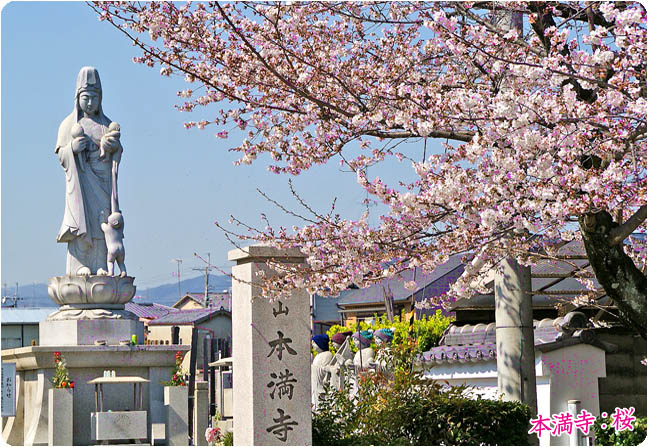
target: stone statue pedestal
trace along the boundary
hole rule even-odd
[[[87,382],[104,375],[105,370],[115,371],[116,376],[137,376],[150,380],[144,386],[144,410],[148,421],[147,440],[151,440],[151,426],[167,424],[162,381],[170,380],[177,352],[187,353],[189,345],[170,345],[158,346],[144,345],[144,325],[134,313],[125,310],[125,303],[131,300],[135,293],[134,278],[126,276],[88,275],[65,275],[49,279],[48,288],[49,297],[60,307],[39,324],[41,345],[2,351],[2,361],[15,363],[17,371],[17,416],[8,419],[3,431],[3,439],[10,439],[17,445],[48,445],[48,433],[55,428],[58,407],[51,409],[51,380],[55,373],[54,353],[59,352],[66,362],[69,376],[75,383],[70,414],[64,415],[72,426],[72,437],[65,443],[76,445],[93,445],[91,429],[91,412],[95,411],[95,389]],[[126,411],[134,410],[132,386],[128,384],[116,384],[104,396],[105,410]],[[137,334],[138,344],[130,345],[132,334]],[[104,340],[107,345],[95,345],[96,340]],[[128,341],[128,345],[121,345],[121,341]]]
[[[96,341],[104,340],[107,345],[117,345],[122,341],[130,341],[132,335],[136,335],[140,342],[144,340],[144,325],[134,313],[125,310],[125,303],[130,301],[135,294],[134,277],[125,276],[89,275],[85,276],[66,275],[50,278],[48,285],[48,293],[51,299],[60,306],[58,311],[49,315],[47,319],[39,324],[41,346],[61,346],[94,345]]]
[[[44,321],[39,323],[40,341],[40,346],[69,346],[94,345],[96,340],[104,340],[107,345],[117,345],[122,341],[130,341],[131,335],[136,334],[138,341],[144,340],[144,323],[136,320],[124,319],[83,319],[81,320],[64,320]]]

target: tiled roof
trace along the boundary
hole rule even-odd
[[[227,311],[218,309],[191,309],[189,310],[177,310],[166,315],[155,319],[150,322],[149,325],[171,325],[194,324],[198,324],[204,321],[212,318],[218,315],[226,315],[231,316],[231,313]]]
[[[171,312],[177,312],[178,310],[174,308],[160,304],[156,303],[137,303],[132,301],[125,304],[125,310],[135,313],[139,318],[153,319],[165,316]]]
[[[314,301],[313,317],[314,321],[339,321],[340,317],[338,310],[337,303],[350,293],[356,291],[356,289],[348,289],[341,292],[338,297],[326,297],[318,295],[315,295],[313,299]]]
[[[569,259],[565,260],[543,259],[531,267],[532,278],[531,283],[531,289],[542,293],[533,294],[532,303],[533,308],[555,308],[556,304],[568,302],[573,298],[586,291],[585,285],[573,278],[562,278],[558,276],[570,274],[582,268],[587,275],[587,279],[592,281],[597,290],[601,288],[594,275],[587,259]],[[494,309],[494,295],[492,292],[487,294],[479,295],[458,300],[449,307],[450,311],[474,309]],[[574,258],[587,256],[581,241],[572,241],[559,248],[553,256],[570,256]],[[599,305],[610,305],[610,298],[604,295],[597,299]],[[486,287],[493,290],[494,285],[492,281]]]
[[[450,326],[443,338],[440,345],[422,354],[422,359],[425,363],[436,364],[440,363],[489,361],[497,357],[495,329],[495,323],[485,324],[454,326]],[[537,350],[544,352],[556,349],[563,346],[584,343],[590,344],[612,352],[616,346],[598,340],[594,332],[588,325],[586,317],[579,312],[572,312],[563,317],[552,319],[548,318],[534,322],[534,344]]]
[[[447,262],[441,265],[430,274],[425,274],[419,269],[412,269],[405,271],[393,278],[382,281],[367,288],[352,290],[339,300],[338,304],[345,306],[357,304],[384,303],[384,291],[391,291],[395,302],[411,300],[413,292],[404,288],[404,283],[411,280],[415,281],[419,287],[414,293],[414,299],[418,301],[425,297],[439,296],[447,291],[449,287],[463,272],[462,255],[453,255]]]
[[[23,307],[3,307],[0,309],[1,321],[2,324],[35,324],[45,320],[48,315],[58,310],[58,307],[37,307],[33,308]]]

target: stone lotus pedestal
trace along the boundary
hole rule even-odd
[[[48,417],[49,421],[48,428],[48,446],[63,446],[72,445],[73,441],[73,410],[74,390],[70,388],[53,388],[49,390],[48,398],[51,404],[48,408]]]
[[[58,311],[52,314],[43,322],[39,324],[41,346],[84,345],[93,345],[96,341],[103,340],[108,345],[116,345],[123,340],[130,340],[133,334],[137,335],[139,341],[144,339],[144,325],[134,313],[125,310],[125,304],[131,300],[135,293],[134,278],[128,277],[95,275],[81,276],[66,275],[50,278],[48,285],[48,294],[53,301],[60,306]]]

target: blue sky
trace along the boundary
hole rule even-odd
[[[216,139],[217,128],[184,130],[183,122],[216,115],[216,108],[201,108],[191,114],[177,112],[172,106],[180,101],[175,92],[188,87],[181,76],[167,78],[159,75],[159,71],[132,63],[131,58],[139,54],[126,38],[105,22],[99,22],[94,12],[84,2],[13,2],[3,6],[1,20],[1,117],[2,281],[11,286],[46,282],[48,277],[65,274],[66,246],[55,241],[64,211],[64,173],[53,151],[59,124],[73,109],[75,79],[80,68],[88,64],[98,69],[102,80],[104,114],[121,125],[124,150],[119,173],[120,206],[125,220],[126,263],[129,274],[135,276],[138,287],[142,288],[173,281],[177,266],[173,259],[182,258],[181,277],[188,278],[199,274],[190,269],[203,266],[193,255],[211,253],[212,264],[227,267],[227,251],[232,247],[213,221],[227,223],[230,214],[257,226],[261,225],[259,214],[265,212],[273,224],[290,226],[301,223],[285,215],[257,193],[256,187],[294,209],[299,208],[289,193],[288,177],[268,173],[262,157],[252,166],[233,167],[236,156],[226,150],[242,139],[233,132],[228,140]],[[297,189],[317,210],[327,211],[333,198],[338,197],[336,208],[344,217],[358,219],[365,209],[362,203],[366,193],[355,183],[355,174],[340,172],[336,160],[292,179]],[[386,166],[369,173],[370,179],[383,172],[412,172],[408,162],[399,168]],[[375,210],[370,221],[378,222]]]

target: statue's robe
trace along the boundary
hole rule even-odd
[[[333,354],[329,350],[318,353],[315,357],[311,365],[311,385],[312,407],[315,411],[318,407],[320,396],[324,391],[324,387],[328,380],[328,376],[329,372],[327,368],[333,358]]]

